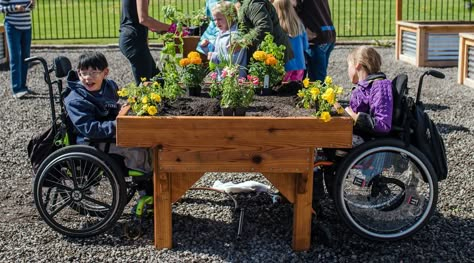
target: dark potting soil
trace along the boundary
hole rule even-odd
[[[255,95],[254,100],[247,109],[246,116],[272,116],[277,117],[300,116],[310,116],[311,112],[308,110],[296,107],[297,101],[296,93],[300,86],[296,85],[284,85],[273,91],[272,95],[265,96]],[[161,115],[172,116],[222,116],[219,99],[211,98],[204,87],[200,96],[183,96],[172,102],[166,102]]]

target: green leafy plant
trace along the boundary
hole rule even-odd
[[[233,66],[224,68],[221,75],[221,80],[218,82],[216,79],[216,85],[218,85],[221,92],[221,106],[225,108],[229,108],[248,107],[253,100],[254,94],[254,84],[251,82],[247,82],[245,78],[239,78],[239,65],[235,65]],[[252,77],[249,75],[248,79]]]
[[[188,54],[187,57],[183,58],[178,62],[182,69],[181,72],[181,81],[185,87],[193,87],[200,86],[204,79],[207,74],[207,68],[203,66],[201,57],[198,52],[193,51]]]
[[[265,79],[265,75],[269,75],[269,86],[275,86],[281,82],[285,73],[283,58],[284,58],[284,51],[286,47],[282,45],[278,45],[273,42],[274,37],[268,33],[264,39],[264,40],[260,45],[259,50],[255,51],[252,55],[249,65],[249,74],[256,76],[261,80]],[[262,81],[258,87],[263,87],[263,83]]]
[[[337,101],[338,97],[343,91],[342,87],[333,84],[331,76],[327,76],[322,84],[319,80],[315,82],[310,82],[308,78],[303,80],[303,88],[298,91],[297,95],[300,100],[297,105],[307,109],[315,109],[314,116],[321,118],[324,122],[330,121],[331,117],[331,111],[333,110],[333,106]],[[337,111],[338,114],[342,114],[344,111],[341,107]]]
[[[163,80],[164,84],[163,86],[162,95],[165,99],[174,100],[185,93],[179,84],[181,79],[179,70],[179,59],[176,55],[176,49],[175,34],[169,33],[165,34],[161,35],[160,39],[163,41],[164,45],[160,55],[160,60],[162,63],[162,69],[160,73],[151,80],[154,81],[158,81],[159,79]],[[182,54],[183,47],[182,44],[178,44],[178,47]]]

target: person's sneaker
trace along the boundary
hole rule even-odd
[[[28,90],[24,90],[26,91],[21,91],[14,94],[13,97],[16,99],[20,99],[27,95],[28,94]]]

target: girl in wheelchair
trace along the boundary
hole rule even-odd
[[[119,98],[117,94],[118,88],[117,84],[112,80],[106,78],[109,72],[108,63],[104,55],[99,52],[86,52],[80,55],[77,67],[77,71],[71,70],[68,75],[67,80],[69,88],[64,100],[66,110],[69,118],[75,129],[76,139],[76,144],[89,144],[90,141],[114,138],[116,133],[116,117],[120,110]],[[110,154],[115,154],[123,157],[125,166],[130,169],[146,172],[151,172],[151,167],[148,149],[140,148],[127,148],[117,147],[114,143],[98,142],[95,146]]]

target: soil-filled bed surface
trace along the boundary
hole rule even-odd
[[[104,234],[87,239],[72,239],[54,232],[40,217],[33,203],[31,166],[27,158],[26,145],[31,137],[50,125],[50,110],[46,85],[43,80],[43,72],[40,65],[35,65],[30,68],[27,85],[37,94],[28,96],[23,100],[12,99],[9,83],[10,72],[6,70],[0,71],[2,94],[0,132],[1,136],[0,179],[0,262],[137,262],[387,262],[473,262],[474,258],[474,179],[474,156],[471,150],[474,146],[474,118],[474,89],[457,84],[457,67],[438,69],[446,74],[446,78],[441,80],[430,77],[425,78],[422,94],[428,113],[438,126],[447,148],[449,171],[448,179],[439,183],[438,207],[429,223],[410,239],[389,243],[369,241],[356,235],[340,220],[330,199],[323,202],[323,217],[317,222],[332,234],[332,242],[327,242],[315,233],[310,249],[305,252],[294,252],[292,248],[293,210],[290,204],[282,202],[273,203],[269,195],[241,194],[235,196],[245,211],[245,215],[241,239],[236,239],[238,214],[234,212],[232,200],[225,195],[207,191],[190,191],[178,202],[173,205],[173,249],[156,250],[153,244],[153,229],[151,220],[145,220],[145,234],[134,241],[123,236],[122,226],[131,221],[131,206],[127,207],[116,226]],[[247,116],[279,116],[310,115],[305,110],[293,108],[294,100],[292,96],[279,96],[261,97],[257,96],[248,111]],[[401,73],[408,72],[410,92],[414,96],[420,75],[428,68],[417,68],[409,64],[394,60],[395,49],[377,47],[383,59],[382,70],[391,78]],[[333,78],[333,82],[344,87],[348,96],[351,85],[348,80],[346,58],[353,46],[336,46],[331,56],[328,71]],[[133,79],[128,62],[117,48],[98,49],[106,55],[110,69],[110,77],[122,87]],[[270,184],[262,175],[253,173],[207,173],[196,186],[212,186],[216,180],[237,183],[252,180]],[[202,98],[182,98],[177,111],[188,112],[189,100],[204,102],[196,115],[220,115],[218,102],[205,97],[205,91]],[[32,56],[42,56],[50,63],[54,57],[61,55],[69,57],[75,67],[79,55],[85,49],[32,49]],[[159,49],[151,51],[155,58],[159,58]]]

